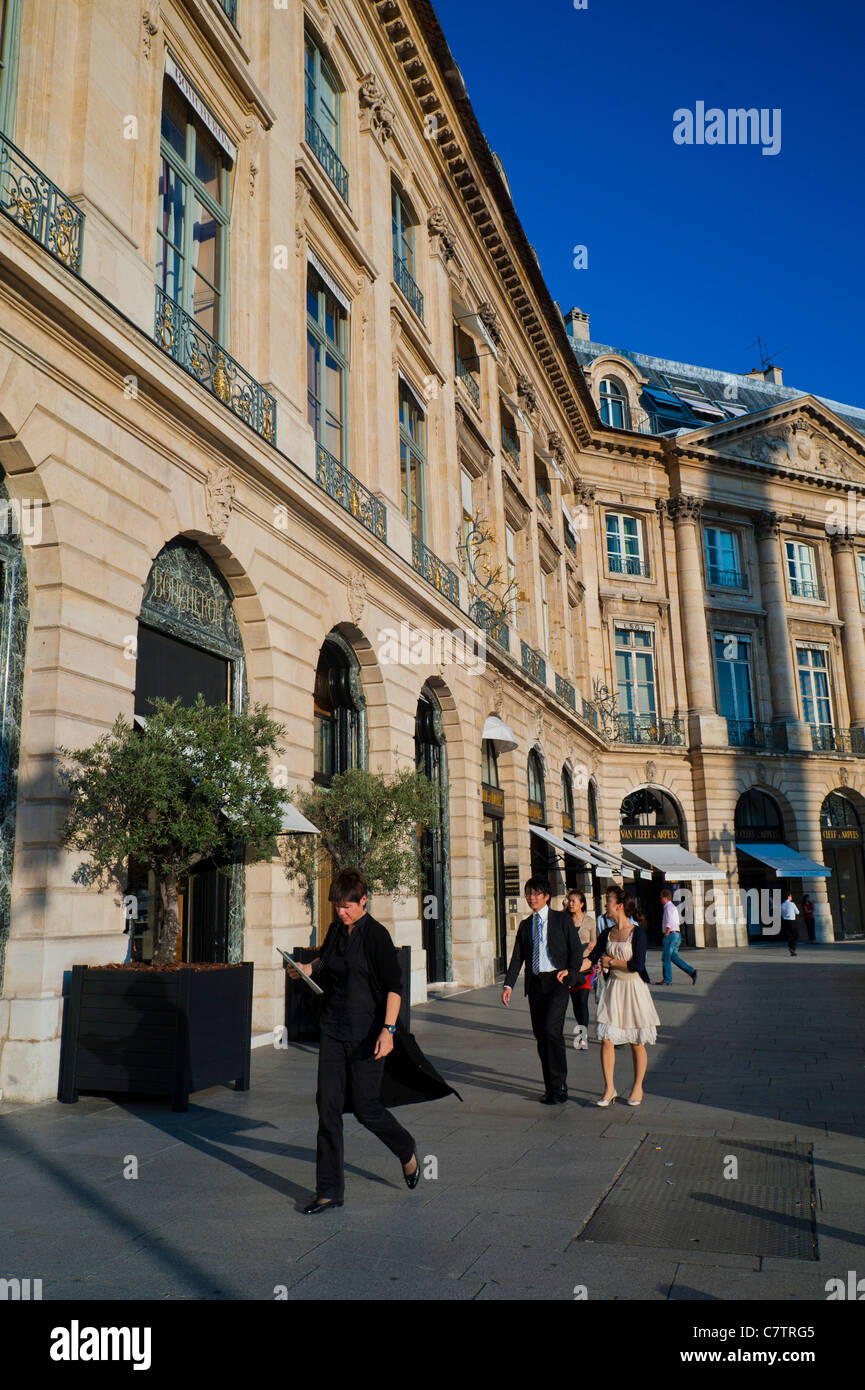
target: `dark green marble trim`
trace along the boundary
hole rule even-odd
[[[0,593],[0,992],[3,984],[6,945],[9,935],[17,802],[18,772],[27,633],[29,617],[27,575],[21,538],[10,530],[0,536],[0,569],[2,573],[2,589]],[[9,494],[0,476],[0,507],[9,501]],[[10,512],[3,507],[3,514],[8,516]]]

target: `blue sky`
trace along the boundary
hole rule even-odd
[[[555,298],[565,312],[574,304],[590,313],[592,339],[687,362],[743,373],[758,365],[757,335],[777,358],[787,384],[845,402],[865,406],[862,360],[865,107],[861,99],[865,14],[861,1],[749,0],[590,0],[584,11],[563,0],[433,0],[488,142],[502,160],[517,210]],[[781,151],[764,156],[759,145],[676,145],[673,112],[700,102],[707,108],[781,108]],[[573,247],[586,245],[588,268],[575,270]]]

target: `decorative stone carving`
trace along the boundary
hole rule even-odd
[[[543,707],[539,705],[536,710],[535,735],[535,740],[543,745],[544,739],[545,725]]]
[[[564,441],[561,435],[558,431],[553,430],[549,433],[548,440],[548,444],[549,450],[560,467],[564,464],[565,452]]]
[[[504,686],[501,676],[496,676],[492,682],[493,696],[492,708],[497,717],[502,718],[504,705]]]
[[[493,342],[498,345],[501,339],[501,331],[497,314],[493,305],[488,301],[483,301],[478,306],[478,317],[483,324]]]
[[[647,783],[653,783],[656,781],[657,773],[656,763],[652,760],[648,760],[645,765],[645,775]]]
[[[431,240],[431,246],[434,251],[440,251],[447,263],[453,256],[456,248],[456,242],[453,230],[442,208],[436,204],[429,212],[427,225]]]
[[[148,6],[142,14],[144,57],[149,60],[151,56],[152,40],[159,31],[160,15],[160,6],[158,2]]]
[[[578,476],[574,481],[573,494],[575,503],[580,506],[588,508],[593,505],[595,498],[595,489],[587,483],[582,477]]]
[[[774,511],[766,511],[758,514],[755,520],[755,532],[758,540],[768,539],[779,536],[782,520],[781,515]]]
[[[701,499],[683,494],[679,494],[667,500],[666,509],[668,514],[674,523],[685,521],[699,521],[703,505]]]
[[[840,766],[838,773],[838,780],[843,785],[848,785],[848,773],[846,767]]]
[[[212,534],[220,540],[224,539],[229,524],[236,489],[232,476],[230,466],[226,464],[213,471],[209,476],[205,488],[206,508]]]
[[[518,399],[524,402],[527,410],[531,414],[537,413],[538,408],[538,402],[536,390],[528,376],[522,373],[518,373],[517,378],[517,391]]]
[[[396,113],[374,73],[369,73],[361,81],[359,88],[359,99],[361,111],[361,129],[370,131],[384,144],[392,137]]]
[[[348,604],[350,615],[354,624],[359,626],[363,620],[368,594],[366,579],[362,571],[354,571],[348,581]]]
[[[855,536],[845,531],[830,533],[829,537],[830,549],[833,555],[839,552],[853,549]]]

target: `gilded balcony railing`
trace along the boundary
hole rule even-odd
[[[599,728],[599,718],[597,709],[591,702],[584,698],[582,700],[582,718],[596,730]]]
[[[546,684],[546,665],[544,657],[529,646],[525,641],[521,639],[521,662],[523,669],[541,684]]]
[[[685,743],[684,721],[680,719],[661,719],[654,715],[630,713],[621,713],[616,716],[611,733],[613,741],[631,744],[647,744],[684,747]]]
[[[765,722],[727,718],[728,742],[731,747],[780,752],[786,751],[788,745],[785,726]]]
[[[0,132],[0,211],[74,273],[80,274],[83,243],[84,213],[13,144]]]
[[[498,615],[490,603],[479,598],[474,600],[470,608],[469,616],[485,633],[492,640],[504,650],[509,652],[509,630],[506,620]]]
[[[158,287],[156,291],[155,342],[228,408],[271,444],[276,444],[276,400],[271,395],[173,300]]]
[[[342,507],[353,516],[369,531],[381,541],[387,543],[387,526],[386,509],[383,503],[367,488],[322,445],[316,444],[316,480],[319,486]]]
[[[559,698],[571,707],[576,713],[576,694],[575,689],[571,683],[566,680],[557,673],[556,676],[556,692]]]
[[[310,110],[305,108],[305,139],[330,180],[343,200],[348,204],[349,186],[349,177],[348,172],[324,134]]]
[[[423,541],[413,534],[412,539],[412,560],[415,570],[446,597],[459,607],[459,584],[457,576]]]
[[[457,378],[461,381],[468,391],[476,406],[480,406],[480,388],[478,383],[467,365],[457,353],[455,360],[455,369]]]
[[[394,279],[399,288],[421,321],[424,321],[424,296],[404,262],[394,251]]]

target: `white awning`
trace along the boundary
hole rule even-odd
[[[501,393],[502,398],[509,408],[519,419],[528,435],[530,440],[533,438],[533,430],[531,425],[517,402],[503,391]]]
[[[578,537],[578,528],[564,500],[562,500],[561,505],[562,510],[566,523],[577,541]]]
[[[428,407],[428,403],[418,392],[402,371],[398,369],[398,378],[410,393],[421,412],[426,417]]]
[[[617,855],[609,851],[596,842],[590,839],[589,844],[594,854],[605,862],[608,872],[612,871],[622,875],[636,871],[639,877],[641,871],[636,865],[625,862],[621,854]]]
[[[781,842],[737,843],[735,848],[773,869],[777,876],[783,878],[805,878],[830,877],[832,871],[827,867],[807,858]]]
[[[519,745],[512,730],[498,716],[492,715],[487,717],[484,725],[482,737],[494,743],[498,753],[516,750]]]
[[[309,246],[307,252],[309,262],[347,313],[351,313],[351,301],[335,280],[327,268]]]
[[[579,852],[581,858],[608,874],[612,866],[604,860],[598,857],[592,849],[584,843],[569,834],[565,833],[564,838],[566,845],[571,846]]]
[[[532,833],[556,849],[581,863],[596,863],[590,853],[582,847],[578,847],[577,842],[566,842],[545,829],[532,825],[530,828]]]
[[[293,804],[289,803],[284,806],[280,833],[305,833],[320,834],[319,830],[307,819],[301,813]]]
[[[654,868],[663,872],[667,879],[691,881],[710,880],[722,880],[726,878],[726,872],[693,854],[676,844],[640,842],[636,844],[628,843],[625,847],[630,857],[641,859]]]

